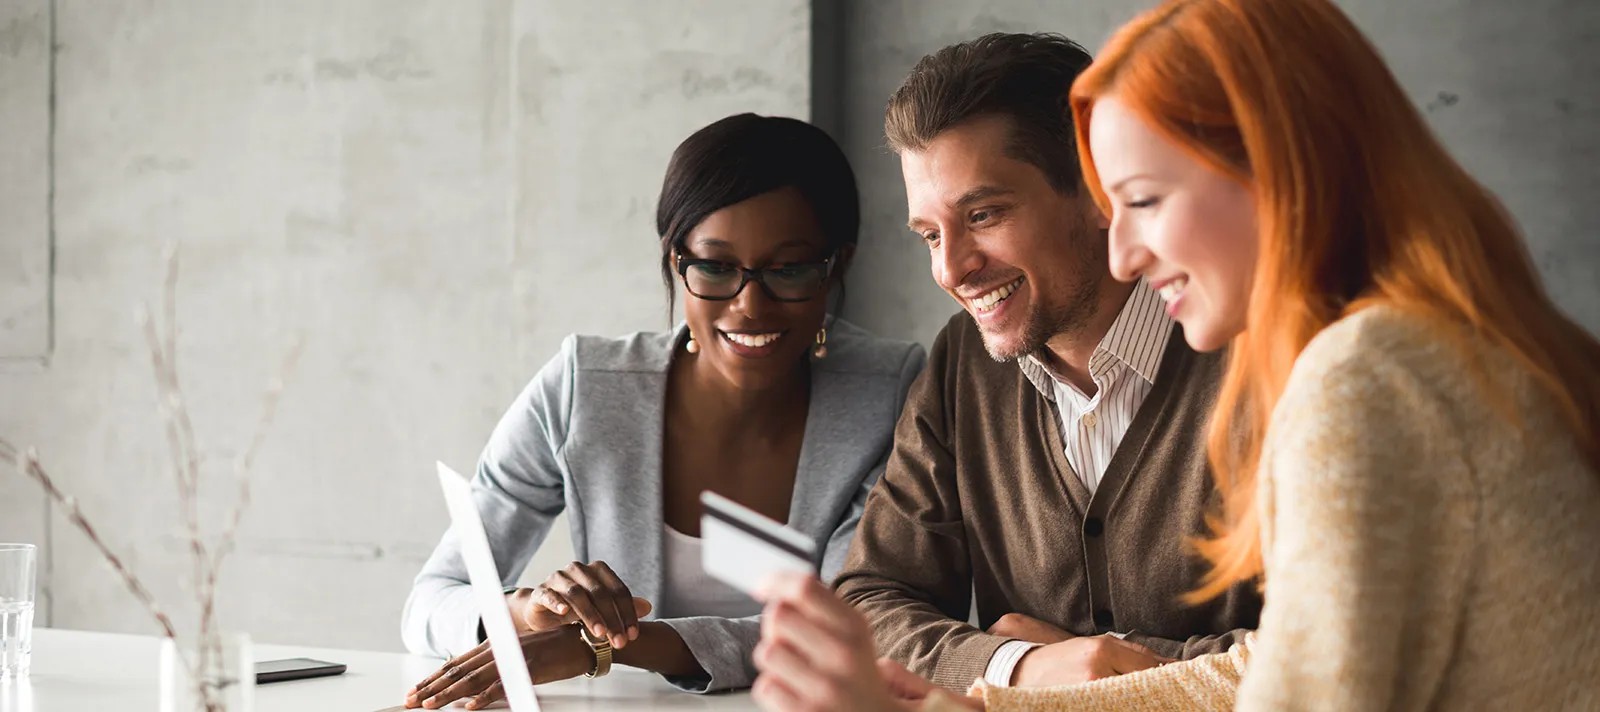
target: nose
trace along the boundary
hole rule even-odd
[[[1108,237],[1109,243],[1108,247],[1110,267],[1113,277],[1119,281],[1130,282],[1144,274],[1154,261],[1154,255],[1146,248],[1137,226],[1124,219],[1124,214],[1119,211],[1113,217]]]
[[[750,317],[759,316],[772,302],[763,289],[753,278],[746,283],[739,293],[730,302],[730,308],[734,311]]]
[[[938,244],[931,252],[933,278],[945,289],[954,290],[965,281],[966,276],[979,270],[983,264],[982,251],[967,234],[948,234],[942,236]]]

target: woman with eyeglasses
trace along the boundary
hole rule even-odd
[[[839,147],[819,128],[791,119],[742,114],[718,121],[694,133],[674,151],[661,192],[656,219],[670,309],[681,287],[685,320],[674,331],[607,338],[573,335],[517,398],[489,439],[472,483],[505,585],[516,582],[559,514],[566,512],[577,560],[533,587],[505,590],[535,683],[606,672],[610,662],[655,671],[684,691],[703,692],[750,686],[757,674],[749,657],[760,636],[760,604],[705,575],[700,564],[700,493],[711,489],[813,538],[828,577],[841,565],[869,490],[881,473],[906,392],[926,360],[921,346],[875,337],[827,313],[830,294],[840,294],[857,240],[860,207],[853,172]],[[403,638],[412,652],[454,658],[407,695],[406,706],[434,708],[465,697],[473,709],[503,696],[474,606],[457,540],[447,533],[415,582],[403,616]]]

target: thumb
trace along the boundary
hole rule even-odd
[[[653,605],[647,600],[643,598],[634,597],[633,602],[636,616],[641,618],[650,614],[653,609]]]
[[[1156,652],[1147,646],[1114,636],[1111,636],[1111,640],[1117,644],[1132,651],[1155,659],[1162,662],[1174,662],[1174,658],[1169,658]]]
[[[911,672],[903,666],[888,658],[879,658],[876,663],[877,670],[888,686],[892,695],[898,699],[918,701],[929,694],[934,687],[932,683]]]
[[[1109,659],[1110,665],[1116,674],[1125,674],[1139,671],[1159,666],[1163,660],[1146,649],[1142,652],[1134,647],[1111,647]]]

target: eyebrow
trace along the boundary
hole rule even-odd
[[[1016,191],[1012,189],[995,186],[978,186],[964,193],[950,204],[953,208],[962,209],[982,201],[998,197],[1014,195]],[[907,228],[913,231],[917,230],[918,225],[927,222],[919,218],[908,219]]]
[[[1110,193],[1114,193],[1125,184],[1137,179],[1151,179],[1150,175],[1142,173],[1138,173],[1130,176],[1124,177],[1108,187],[1105,192]]]
[[[965,193],[956,200],[952,205],[958,208],[962,208],[981,201],[1007,195],[1012,195],[1016,192],[1012,189],[995,186],[979,186]]]
[[[689,240],[685,242],[685,247],[695,246],[704,249],[718,248],[731,249],[734,245],[727,240],[714,237],[704,237],[696,240]],[[799,238],[791,238],[780,243],[773,248],[774,253],[789,249],[804,248],[813,248],[817,246],[814,242]]]

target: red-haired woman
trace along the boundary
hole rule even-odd
[[[1210,433],[1210,452],[1223,502],[1214,537],[1198,544],[1214,568],[1192,597],[1200,601],[1241,580],[1261,580],[1266,604],[1256,637],[1226,653],[1069,688],[1022,690],[978,687],[976,699],[929,694],[932,686],[889,665],[874,669],[870,638],[854,616],[809,581],[776,580],[769,595],[756,696],[768,709],[882,709],[924,695],[929,708],[1283,710],[1600,709],[1600,344],[1551,304],[1514,225],[1495,198],[1444,150],[1369,42],[1329,0],[1171,0],[1121,29],[1070,94],[1086,182],[1111,219],[1110,260],[1119,279],[1144,278],[1159,290],[1196,350],[1229,348],[1230,364]]]

